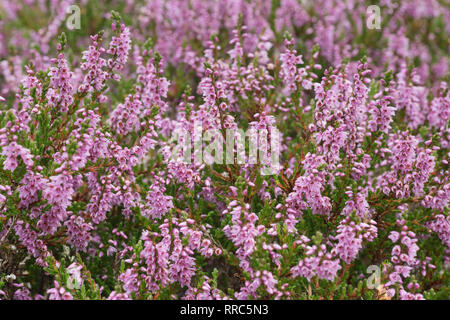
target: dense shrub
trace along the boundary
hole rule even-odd
[[[450,229],[449,206],[450,191],[449,158],[450,134],[449,52],[450,9],[444,0],[375,1],[381,10],[381,29],[367,28],[369,1],[320,0],[316,1],[278,0],[266,1],[224,0],[80,1],[80,29],[71,30],[66,27],[68,0],[2,0],[0,10],[0,298],[9,299],[448,299]],[[244,144],[244,162],[220,163],[189,161],[200,155],[194,151],[188,159],[174,152],[182,143],[195,145],[194,131],[200,123],[200,133],[219,132],[214,141],[224,138],[228,129],[256,130],[274,136],[273,127],[281,132],[279,165],[271,163],[268,175],[262,162],[250,163],[249,144]],[[203,139],[203,151],[210,141]]]

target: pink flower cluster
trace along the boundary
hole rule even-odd
[[[91,22],[69,35],[61,15],[69,3],[63,0],[19,2],[3,0],[0,9],[6,19],[0,21],[0,298],[10,299],[381,299],[380,288],[369,287],[369,267],[375,265],[382,270],[378,280],[390,299],[439,299],[444,298],[450,260],[449,179],[450,134],[449,47],[450,9],[438,0],[378,1],[383,13],[382,29],[368,30],[364,20],[369,1],[316,0],[307,5],[297,0],[261,1],[219,0],[80,1],[83,14],[95,4]],[[214,156],[203,151],[213,142],[224,141],[229,129],[238,129],[232,144],[233,162],[213,163]],[[281,132],[279,164],[270,164],[273,174],[261,174],[275,148],[260,138],[242,136],[242,132],[266,132],[273,139],[275,127]],[[23,16],[48,18],[48,25],[31,31]],[[195,147],[186,157],[203,161],[186,161],[180,146]],[[247,153],[253,143],[261,148],[256,155]],[[67,279],[75,279],[84,286],[75,286]],[[219,134],[214,139],[207,135],[213,130]],[[187,131],[191,136],[178,135]]]

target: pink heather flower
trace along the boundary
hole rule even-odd
[[[70,70],[66,61],[60,52],[57,59],[53,59],[52,62],[57,66],[51,68],[49,73],[50,79],[50,87],[47,92],[46,97],[50,106],[54,107],[58,107],[63,112],[67,112],[70,105],[74,102],[72,82],[73,74]]]
[[[67,232],[68,238],[67,242],[72,245],[78,250],[85,251],[87,246],[91,239],[91,236],[89,232],[93,229],[92,225],[90,223],[86,223],[83,218],[79,216],[71,215],[70,217],[64,224],[67,228]]]
[[[151,186],[146,198],[148,209],[143,210],[143,215],[148,218],[158,219],[165,215],[173,206],[172,201],[172,197],[164,195],[165,188],[159,184],[155,184]]]
[[[422,196],[423,192],[424,185],[428,180],[435,167],[435,157],[431,155],[431,149],[418,149],[420,150],[417,155],[416,160],[415,167],[417,171],[413,172],[414,183],[413,191],[416,196]]]
[[[406,130],[405,132],[400,132],[397,134],[393,135],[389,141],[389,146],[392,152],[391,161],[392,166],[394,170],[398,170],[401,174],[405,174],[412,170],[413,163],[415,159],[416,155],[416,148],[418,144],[418,140],[413,136],[409,134]]]
[[[314,214],[328,214],[331,210],[331,203],[329,198],[321,194],[324,188],[325,179],[325,175],[323,171],[317,171],[316,168],[324,163],[322,157],[318,157],[314,155],[307,155],[304,162],[305,164],[306,173],[295,180],[295,185],[292,193],[289,194],[286,203],[288,210],[288,212],[293,214],[299,218],[309,206]]]
[[[450,216],[445,217],[445,216],[441,214],[437,214],[434,220],[429,223],[428,226],[429,229],[437,233],[437,234],[442,241],[447,247],[448,248],[450,248]]]
[[[297,55],[297,51],[294,49],[288,49],[294,45],[294,39],[289,40],[287,38],[285,41],[286,51],[280,55],[281,67],[281,76],[289,92],[294,92],[297,88],[298,84],[300,84],[303,78],[307,76],[306,68],[298,68],[298,64],[299,65],[304,63],[301,55]],[[305,83],[307,88],[312,87],[306,81]]]
[[[390,124],[394,115],[396,110],[395,107],[388,106],[390,102],[388,98],[389,97],[385,97],[379,101],[375,100],[369,103],[369,114],[371,115],[371,119],[368,124],[370,131],[374,132],[375,131],[380,130],[385,133],[389,133],[388,132],[390,128]]]
[[[400,289],[399,295],[401,300],[425,300],[422,294],[419,293],[415,294],[408,292],[403,289]]]
[[[158,66],[154,58],[149,60],[145,65],[143,56],[139,56],[137,62],[137,80],[143,88],[140,92],[143,105],[145,110],[143,116],[151,114],[153,106],[158,106],[161,113],[168,110],[169,106],[164,100],[167,96],[170,83],[166,78],[161,75],[164,70],[162,66],[163,60],[160,61]]]
[[[121,23],[119,33],[121,34],[117,37],[113,36],[109,46],[109,48],[106,52],[111,55],[113,55],[113,58],[109,59],[107,64],[112,70],[121,71],[126,63],[128,59],[129,50],[131,49],[131,43],[130,32],[129,28],[122,24]]]
[[[65,209],[57,205],[53,205],[47,212],[41,213],[41,216],[36,226],[41,230],[42,230],[43,234],[54,234],[60,226],[62,221],[66,218],[68,214]]]
[[[128,294],[124,293],[119,293],[115,291],[112,291],[107,299],[108,300],[130,300],[131,298]]]
[[[193,188],[195,183],[201,180],[198,171],[193,164],[188,164],[183,162],[175,161],[169,161],[168,166],[168,171],[170,175],[180,183],[186,184],[187,188]]]
[[[214,300],[230,299],[219,290],[211,287],[210,283],[210,279],[206,276],[204,276],[203,282],[200,288],[193,287],[189,286],[183,298],[181,299],[186,300]]]
[[[428,114],[428,120],[432,126],[440,128],[444,127],[450,117],[450,96],[448,95],[444,97],[435,97],[431,102],[430,107],[430,111]],[[446,87],[446,84],[443,85]]]
[[[263,270],[262,275],[261,277],[262,281],[266,287],[267,292],[270,294],[274,294],[278,291],[276,287],[278,282],[273,276],[273,274],[265,270]]]
[[[336,239],[338,242],[335,247],[335,249],[339,256],[344,262],[349,263],[354,260],[357,256],[362,247],[363,240],[372,241],[377,237],[377,233],[376,222],[372,220],[370,224],[364,223],[360,223],[358,224],[350,220],[350,217],[346,217],[340,223],[337,229],[337,234]]]
[[[28,149],[20,145],[14,141],[7,145],[3,147],[2,155],[6,156],[6,160],[4,161],[3,168],[6,170],[14,171],[19,164],[17,158],[20,157],[26,166],[27,168],[31,168],[34,164],[33,157]]]
[[[361,218],[361,219],[370,218],[369,205],[366,198],[367,196],[367,192],[365,191],[360,192],[355,195],[353,195],[353,191],[349,190],[345,193],[350,197],[350,199],[346,201],[345,206],[342,211],[342,214],[348,216],[353,212],[355,211],[357,216]]]
[[[14,229],[21,242],[27,249],[30,254],[35,258],[38,265],[46,267],[47,265],[46,259],[50,254],[47,247],[44,242],[40,239],[38,239],[38,234],[36,231],[32,230],[29,224],[19,220],[15,224]]]
[[[70,203],[74,190],[72,186],[73,180],[72,176],[65,174],[59,174],[51,177],[49,182],[46,184],[46,188],[43,191],[43,197],[48,200],[49,203],[61,206],[64,210]]]
[[[117,37],[113,36],[108,48],[107,53],[113,56],[110,60],[109,58],[107,62],[108,67],[115,71],[122,71],[125,65],[128,60],[128,55],[131,48],[131,44],[130,29],[121,23],[119,33],[121,34]],[[112,75],[113,80],[120,80],[120,75],[116,74]],[[113,23],[113,28],[115,28],[115,23]]]
[[[312,277],[316,275],[320,279],[325,279],[331,281],[333,281],[337,273],[341,268],[339,263],[339,259],[332,259],[330,254],[324,252],[325,248],[321,247],[317,252],[316,249],[318,248],[308,246],[307,248],[310,252],[309,256],[299,261],[298,265],[291,268],[292,275],[295,277],[301,276],[306,278],[309,282]]]
[[[391,232],[388,237],[393,243],[397,242],[399,238],[399,236],[400,236],[398,232],[394,231],[391,231]]]
[[[44,189],[46,185],[46,181],[41,174],[32,172],[33,171],[28,171],[23,178],[20,183],[20,187],[18,188],[19,192],[19,196],[21,200],[20,205],[24,207],[27,207],[34,202],[38,201],[38,191]]]
[[[450,183],[448,183],[444,185],[433,195],[429,195],[429,194],[425,196],[423,202],[422,200],[422,205],[427,208],[431,208],[441,210],[441,211],[448,206],[450,199]]]
[[[49,296],[49,300],[73,300],[73,296],[68,292],[67,292],[63,286],[62,288],[56,280],[54,283],[54,285],[55,287],[48,290],[47,289],[47,293]]]
[[[67,271],[72,279],[72,281],[74,281],[76,285],[81,286],[83,283],[83,279],[81,273],[82,268],[83,270],[83,266],[76,262],[74,262],[67,267]]]
[[[391,260],[393,264],[393,268],[388,276],[389,281],[385,284],[387,288],[403,284],[404,280],[410,276],[414,270],[422,266],[422,268],[426,275],[425,265],[429,265],[430,268],[435,267],[429,263],[430,259],[425,259],[422,264],[417,255],[417,253],[420,249],[417,244],[418,240],[414,232],[408,231],[408,227],[404,225],[405,221],[403,220],[398,220],[397,225],[401,228],[401,232],[392,231],[388,237],[394,242],[396,242],[400,239],[400,243],[394,246],[392,250],[392,256]],[[421,294],[416,295],[406,292],[401,286],[400,288],[399,294],[401,299],[423,298]],[[390,288],[392,297],[394,294],[394,288]]]
[[[143,106],[140,100],[140,96],[136,94],[126,97],[124,104],[119,104],[116,108],[111,115],[111,120],[112,128],[119,134],[124,135],[130,132],[139,130],[141,125],[140,116],[143,110]]]
[[[125,272],[120,274],[118,278],[123,284],[124,285],[122,285],[127,295],[131,294],[133,292],[138,292],[139,288],[138,277],[138,275],[134,269],[130,268],[126,270],[125,271]]]
[[[89,37],[93,43],[86,52],[84,50],[82,57],[83,61],[81,65],[81,69],[87,72],[81,84],[78,88],[78,91],[83,93],[84,92],[101,91],[105,85],[105,81],[109,78],[109,74],[102,68],[106,66],[106,60],[100,56],[105,50],[98,42],[98,35]]]
[[[236,252],[237,256],[243,260],[241,263],[241,267],[250,271],[250,267],[246,260],[255,250],[255,244],[256,246],[255,238],[260,235],[265,231],[264,227],[256,225],[259,217],[254,213],[248,213],[249,205],[242,207],[239,205],[230,203],[228,209],[224,210],[223,214],[231,214],[231,218],[232,224],[224,226],[223,231],[228,238],[232,240],[234,245],[238,248]]]
[[[243,54],[243,50],[239,36],[239,30],[235,29],[231,32],[233,36],[230,42],[230,45],[234,45],[233,49],[229,51],[228,52],[229,55],[235,66],[237,63],[238,58],[242,59]],[[242,37],[246,37],[246,34],[243,34]]]
[[[435,21],[450,21],[450,10],[437,0],[381,1],[385,25],[376,46],[354,42],[364,34],[360,22],[368,7],[357,1],[314,1],[305,9],[298,0],[262,1],[153,0],[136,7],[132,0],[127,0],[120,13],[134,16],[129,27],[115,20],[111,30],[77,42],[86,47],[79,57],[72,38],[56,40],[64,19],[67,1],[2,0],[6,19],[0,20],[0,152],[3,165],[0,177],[0,251],[18,259],[15,273],[4,278],[0,297],[11,299],[77,299],[79,292],[57,276],[54,284],[35,282],[47,266],[61,268],[61,258],[76,255],[84,262],[68,262],[69,281],[81,284],[89,276],[91,293],[110,300],[141,299],[262,299],[331,298],[321,293],[339,293],[347,285],[357,288],[359,270],[382,260],[384,284],[388,297],[409,300],[433,297],[431,286],[439,298],[445,290],[445,269],[450,263],[449,177],[450,117],[450,94],[448,90],[448,56],[441,38],[450,32],[450,26]],[[245,146],[235,146],[245,164],[209,165],[207,156],[199,164],[171,158],[171,151],[188,138],[171,139],[182,129],[193,135],[195,123],[201,123],[201,131],[235,129],[265,130],[274,125],[283,131],[280,159],[282,163],[273,176],[260,176],[260,165],[249,164]],[[49,24],[35,31],[12,23],[25,11],[48,18]],[[320,288],[293,292],[303,281],[320,282]],[[429,24],[438,26],[416,35],[416,25]],[[295,35],[280,43],[278,38],[285,30]],[[227,283],[233,288],[233,295],[221,291]],[[97,12],[99,24],[104,23],[105,12]],[[357,61],[362,51],[368,51],[365,60]],[[69,45],[70,59],[63,54]]]
[[[14,284],[14,286],[18,288],[14,293],[14,299],[17,300],[33,300],[32,296],[31,298],[31,293],[29,289],[22,283],[18,284]]]

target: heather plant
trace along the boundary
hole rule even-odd
[[[75,4],[64,0],[1,1],[0,6],[0,252],[0,299],[448,299],[450,266],[449,167],[450,127],[449,59],[450,9],[445,1],[306,1],[288,0],[254,1],[169,0],[161,1],[79,1],[79,12],[66,9]],[[380,10],[380,28],[371,28],[367,8],[375,4]],[[79,28],[65,22],[73,12],[81,14]],[[227,161],[213,161],[225,149]]]

